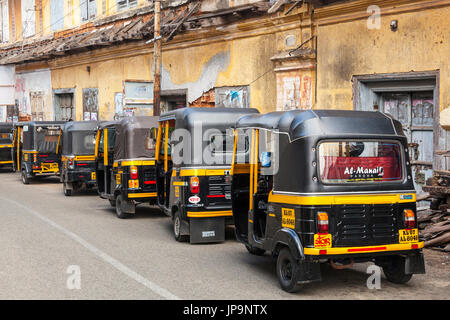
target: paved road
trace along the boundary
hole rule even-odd
[[[16,174],[2,172],[0,178],[0,299],[265,299],[450,299],[450,257],[430,251],[426,251],[427,275],[416,275],[407,285],[398,286],[387,282],[383,275],[380,290],[369,290],[366,285],[368,264],[362,264],[346,270],[338,271],[326,265],[322,266],[323,282],[309,285],[299,294],[287,294],[279,288],[275,273],[275,262],[268,256],[261,257],[251,256],[240,243],[236,242],[230,229],[225,243],[206,245],[193,245],[178,243],[173,239],[171,220],[154,208],[147,206],[138,207],[135,218],[124,220],[118,219],[107,201],[99,198],[94,194],[85,194],[65,197],[57,178],[45,178],[24,186]],[[80,271],[80,289],[67,289],[77,285],[72,276]]]

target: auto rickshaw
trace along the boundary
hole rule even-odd
[[[116,209],[116,213],[119,218],[127,218],[135,214],[136,205],[142,203],[156,204],[156,178],[155,149],[158,121],[158,117],[126,117],[119,121],[103,123],[98,127],[95,152],[96,164],[96,179],[99,197],[109,200],[110,204]]]
[[[13,170],[13,160],[12,156],[13,156],[12,150],[13,140],[13,123],[0,123],[0,167],[9,167]]]
[[[40,176],[60,175],[61,149],[60,151],[61,141],[61,128],[64,123],[63,121],[40,121],[38,122],[20,122],[15,125],[14,142],[13,146],[14,152],[14,163],[15,169],[21,172],[22,180],[23,184],[29,184],[31,179]]]
[[[156,158],[158,169],[157,183],[158,203],[165,213],[173,219],[173,228],[175,239],[180,242],[187,241],[191,243],[206,243],[221,242],[225,240],[225,224],[232,224],[231,189],[231,181],[229,175],[233,145],[232,126],[238,118],[244,115],[258,113],[257,109],[229,108],[184,108],[161,114],[156,147]]]
[[[61,129],[62,134],[61,179],[63,186],[63,191],[64,195],[69,196],[78,191],[84,186],[88,189],[92,189],[96,186],[95,169],[95,148],[97,127],[99,123],[94,121],[80,121],[78,122],[67,122]]]
[[[234,158],[232,169],[232,198],[236,235],[251,254],[262,255],[267,251],[277,258],[276,272],[282,289],[288,292],[298,291],[304,283],[321,280],[319,262],[329,262],[333,268],[340,269],[347,268],[358,262],[373,262],[382,268],[387,279],[394,283],[406,283],[415,274],[425,273],[422,249],[424,245],[418,233],[416,214],[416,198],[410,164],[407,141],[399,122],[379,112],[317,110],[295,111],[243,116],[236,122],[235,141],[243,134],[250,142],[250,158]]]

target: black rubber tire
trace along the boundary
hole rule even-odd
[[[265,251],[265,250],[259,248],[246,244],[245,246],[247,250],[250,254],[260,256],[264,255]]]
[[[23,184],[28,185],[30,183],[29,180],[28,175],[27,177],[26,170],[24,169],[22,169],[21,174],[21,176]]]
[[[390,263],[384,266],[383,267],[383,271],[388,281],[397,284],[404,284],[408,282],[412,277],[412,274],[405,274],[405,266],[406,260],[404,257],[398,256],[393,256],[389,258],[391,259]]]
[[[176,211],[173,218],[173,229],[175,240],[179,242],[186,242],[189,240],[189,236],[185,235],[181,235],[180,233],[182,221],[181,218],[181,213],[180,215],[179,211]]]
[[[65,196],[72,196],[72,190],[68,189],[67,190],[67,186],[66,182],[63,182],[63,192]]]
[[[121,208],[121,203],[124,201],[123,198],[122,194],[119,194],[116,198],[116,204],[115,209],[117,217],[121,219],[126,219],[131,217],[133,215],[123,212]]]
[[[278,256],[276,268],[277,276],[282,289],[289,293],[294,293],[298,291],[302,288],[302,284],[298,284],[298,271],[299,267],[298,263],[294,258],[291,253],[289,248],[285,247],[280,252]]]

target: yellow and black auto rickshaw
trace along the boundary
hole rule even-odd
[[[64,124],[61,130],[62,134],[61,139],[62,143],[61,170],[61,181],[63,184],[63,192],[66,196],[70,196],[75,192],[79,191],[83,186],[87,189],[91,189],[96,186],[95,169],[95,152],[96,134],[99,123],[94,121],[81,121],[77,122],[68,122]]]
[[[61,121],[45,121],[40,122],[20,122],[15,124],[14,141],[13,147],[14,151],[14,167],[21,173],[23,184],[29,184],[31,178],[39,176],[43,176],[60,175],[61,149],[60,151],[61,141],[61,126],[65,123]]]
[[[126,117],[119,121],[102,123],[97,130],[95,157],[96,161],[96,178],[99,197],[109,200],[111,205],[116,208],[116,213],[119,218],[127,218],[135,214],[136,205],[142,203],[156,204],[156,176],[155,153],[158,117]]]
[[[13,142],[13,123],[0,123],[0,168],[9,167],[13,170],[14,166],[13,165],[13,148],[12,150]]]
[[[292,292],[299,290],[304,283],[321,280],[319,263],[327,260],[336,269],[347,268],[358,262],[373,262],[382,268],[387,279],[395,283],[406,283],[412,275],[425,272],[422,250],[424,244],[419,237],[416,219],[416,195],[413,183],[406,137],[399,122],[379,112],[316,110],[302,110],[243,116],[236,123],[235,139],[244,135],[250,142],[250,159],[236,157],[231,170],[233,175],[232,190],[233,211],[237,238],[244,243],[250,253],[260,255],[267,251],[277,258],[276,272],[281,286],[285,291]]]
[[[190,243],[205,243],[220,242],[225,240],[225,223],[232,223],[231,188],[230,171],[233,149],[233,143],[232,126],[238,118],[244,115],[257,113],[257,109],[227,108],[184,108],[161,114],[158,133],[156,155],[158,170],[157,184],[158,192],[158,203],[165,213],[173,219],[173,228],[175,239],[181,242],[190,240]],[[249,152],[244,148],[243,152]]]

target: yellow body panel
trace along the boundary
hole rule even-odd
[[[141,198],[152,197],[156,197],[157,195],[156,191],[155,193],[130,193],[128,194],[128,198]]]
[[[384,194],[344,195],[314,196],[283,195],[281,194],[273,194],[272,191],[269,195],[269,203],[276,203],[296,205],[332,205],[355,204],[382,204],[405,203],[416,202],[416,194],[412,193]],[[401,199],[401,195],[411,196],[413,199]]]
[[[424,242],[416,242],[418,243],[398,244],[393,244],[373,246],[359,247],[339,247],[322,249],[320,248],[304,248],[304,255],[318,255],[322,254],[321,251],[326,250],[326,255],[352,254],[365,253],[378,252],[401,251],[416,249],[420,249],[424,247]],[[417,248],[413,248],[413,245],[417,246]]]
[[[187,214],[188,217],[193,218],[213,217],[219,217],[228,216],[232,216],[233,214],[231,210],[226,210],[228,211],[212,211],[194,212],[188,211]]]

